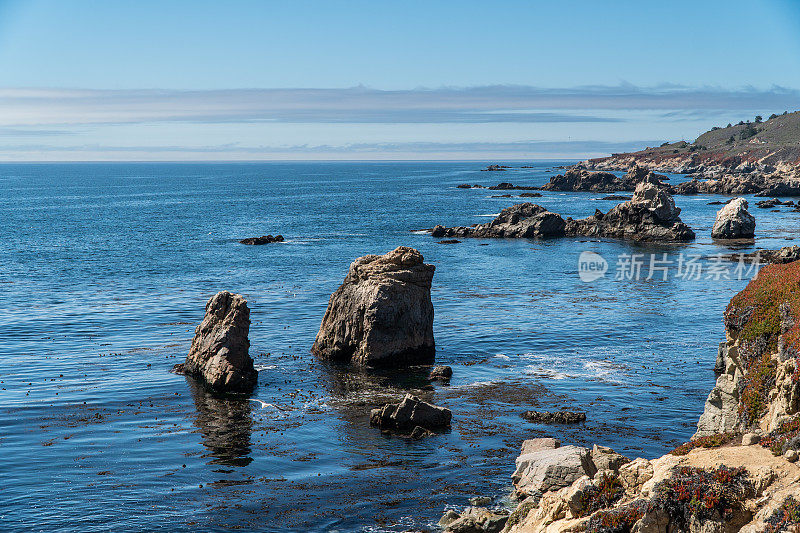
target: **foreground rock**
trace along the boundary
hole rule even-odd
[[[525,442],[512,480],[522,500],[507,522],[505,533],[544,533],[585,531],[589,533],[635,532],[640,533],[751,533],[793,531],[800,528],[800,469],[797,465],[800,446],[800,323],[796,318],[800,315],[800,262],[767,266],[730,303],[724,314],[726,340],[720,347],[716,362],[717,384],[710,394],[693,440],[658,459],[629,459],[598,445],[589,454],[583,447],[558,447],[546,439]],[[557,458],[554,454],[570,448],[572,452]]]
[[[716,216],[716,220],[712,229],[712,237],[719,239],[730,239],[753,238],[755,229],[755,218],[748,211],[748,202],[743,198],[736,198],[720,209]]]
[[[312,350],[317,357],[350,362],[365,366],[399,366],[409,364],[429,364],[434,361],[435,349],[433,330],[434,311],[430,293],[435,266],[423,263],[423,255],[413,248],[399,247],[384,255],[369,255],[356,259],[351,265],[343,283],[331,297]]]
[[[586,414],[581,412],[559,411],[553,412],[527,411],[522,414],[523,418],[531,422],[545,424],[573,424],[583,422],[586,420]]]
[[[530,447],[516,459],[516,469],[512,477],[513,482],[517,496],[523,498],[533,496],[537,498],[548,491],[557,490],[570,485],[584,475],[593,476],[597,469],[591,461],[590,449],[569,445],[555,448],[544,448],[531,451]]]
[[[378,427],[385,432],[408,435],[414,438],[425,436],[430,432],[442,431],[448,429],[453,415],[449,409],[441,407],[422,401],[418,397],[407,394],[399,404],[387,404],[380,408],[372,409],[370,416],[370,424]]]
[[[627,240],[653,242],[684,242],[693,240],[696,234],[679,218],[680,208],[676,207],[673,199],[666,190],[648,182],[638,184],[631,200],[618,205],[606,213],[598,211],[593,216],[579,220],[568,219],[565,228],[566,235],[620,238]]]
[[[277,235],[273,237],[272,235],[264,235],[266,236],[248,238],[238,241],[242,244],[249,245],[261,245],[285,241],[282,235]]]
[[[249,355],[249,310],[246,300],[240,295],[224,291],[218,293],[210,299],[206,306],[206,314],[201,324],[196,328],[190,351],[185,362],[174,367],[175,372],[194,376],[218,391],[245,392],[253,388],[257,380],[257,372]]]
[[[466,227],[447,228],[440,225],[435,226],[431,233],[433,237],[523,238],[542,238],[572,236],[583,236],[615,238],[637,241],[685,242],[695,239],[695,233],[679,219],[680,209],[675,206],[673,199],[666,190],[648,182],[642,182],[637,187],[631,200],[618,205],[605,214],[597,210],[594,216],[579,220],[565,219],[534,203],[517,204],[505,209],[492,222]]]

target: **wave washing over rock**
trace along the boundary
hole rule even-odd
[[[630,459],[597,444],[591,449],[570,445],[564,446],[556,439],[540,438],[524,441],[512,480],[520,504],[510,514],[469,507],[462,515],[445,514],[445,531],[490,531],[485,525],[503,521],[503,527],[492,530],[508,533],[546,533],[586,531],[590,533],[759,532],[795,531],[800,525],[800,469],[797,464],[800,447],[800,320],[800,262],[765,267],[730,303],[724,313],[726,339],[720,346],[716,362],[717,384],[710,393],[693,439],[658,459]],[[490,513],[494,520],[482,518]]]

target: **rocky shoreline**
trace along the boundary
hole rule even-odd
[[[715,366],[717,377],[692,440],[658,459],[628,458],[601,444],[586,447],[562,443],[553,437],[524,440],[510,480],[516,508],[487,507],[503,498],[479,497],[461,512],[447,511],[439,523],[446,533],[631,532],[641,533],[767,531],[777,523],[800,525],[800,515],[791,514],[800,494],[800,358],[800,334],[794,324],[800,313],[800,248],[796,246],[774,251],[759,251],[742,259],[778,263],[767,268],[733,299],[725,312],[726,341],[720,344]],[[431,369],[428,379],[448,385],[452,368],[436,366],[431,287],[435,270],[416,249],[401,246],[383,255],[368,255],[353,260],[340,287],[332,294],[311,351],[317,358],[364,369],[426,365]],[[432,237],[526,238],[600,237],[642,242],[680,243],[693,240],[696,234],[681,219],[666,178],[636,164],[623,177],[576,167],[553,179],[542,190],[633,191],[633,196],[608,211],[575,220],[529,202],[506,207],[492,222],[465,227],[433,227]],[[172,370],[196,378],[215,393],[248,393],[256,385],[257,373],[249,354],[249,309],[243,295],[220,292],[209,300],[203,322],[197,327],[189,356]],[[455,422],[449,409],[425,401],[431,396],[414,393],[376,407],[365,405],[364,415],[377,432],[411,441],[450,431]],[[754,236],[755,220],[742,197],[721,205],[711,235],[720,239],[746,239]],[[524,411],[521,418],[533,424],[583,424],[586,413],[566,411]],[[495,190],[528,189],[503,182]],[[265,241],[280,242],[268,235]]]
[[[715,365],[716,383],[708,397],[693,439],[657,459],[628,458],[598,443],[590,448],[562,443],[553,437],[524,440],[510,480],[517,508],[489,507],[495,498],[477,497],[462,512],[446,511],[439,524],[448,533],[544,533],[585,531],[590,533],[755,532],[789,530],[772,527],[800,524],[800,515],[793,514],[800,493],[800,323],[800,260],[766,267],[730,303],[724,313],[726,340],[720,344]],[[346,359],[354,366],[403,366],[420,362],[433,363],[434,348],[430,291],[434,270],[415,249],[400,247],[384,255],[369,255],[354,260],[341,287],[333,294],[312,351],[320,358]],[[223,291],[210,299],[185,363],[176,366],[175,371],[195,377],[217,392],[246,392],[255,385],[257,373],[248,354],[249,309],[244,297]],[[451,430],[452,412],[408,393],[397,403],[389,402],[366,413],[372,426],[384,433],[413,441]],[[667,211],[660,220],[672,220],[678,215],[665,190],[647,182],[638,184],[633,201]],[[535,424],[582,424],[586,413],[565,411],[525,411],[521,417]],[[428,379],[448,382],[453,372],[449,367],[433,367]],[[557,216],[532,204],[526,204],[537,221]],[[800,255],[797,245],[776,254],[786,261]],[[747,209],[741,202],[730,202],[720,212]]]
[[[726,341],[721,343],[716,363],[717,383],[709,395],[693,439],[664,456],[652,460],[628,458],[597,444],[591,449],[570,445],[564,446],[555,438],[537,438],[524,441],[511,479],[518,504],[512,511],[473,506],[460,513],[446,512],[439,524],[449,533],[561,533],[585,531],[590,533],[759,532],[795,531],[800,522],[797,511],[800,498],[800,468],[797,464],[800,447],[800,323],[794,319],[800,315],[800,261],[787,264],[767,267],[740,293],[734,297],[725,312]]]

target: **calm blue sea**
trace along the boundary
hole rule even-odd
[[[657,457],[690,437],[714,378],[712,371],[726,302],[747,283],[738,279],[678,278],[678,255],[700,255],[699,263],[710,269],[720,248],[709,237],[719,196],[676,197],[684,220],[698,232],[698,242],[683,246],[650,246],[590,239],[465,241],[447,246],[416,229],[484,222],[519,198],[491,198],[505,192],[455,188],[460,183],[541,185],[556,172],[551,161],[505,172],[478,172],[484,164],[469,162],[166,164],[0,164],[0,304],[3,328],[0,356],[0,525],[1,531],[402,531],[432,527],[447,506],[463,507],[472,495],[506,495],[522,439],[553,434],[567,443],[608,445],[630,456]],[[401,244],[418,248],[436,269],[433,285],[437,362],[454,367],[451,386],[426,385],[424,369],[369,374],[315,362],[309,352],[328,300],[357,256],[388,251]],[[251,351],[261,375],[252,400],[216,398],[169,368],[184,358],[207,299],[222,288],[244,294],[251,306]],[[367,424],[370,405],[419,389],[436,403],[453,409],[453,431],[418,442],[385,437]],[[758,246],[779,247],[798,235],[800,214],[751,209],[757,216]],[[616,205],[602,194],[545,192],[536,202],[564,215],[584,216]],[[518,416],[526,409],[587,411],[587,423],[570,427],[532,425]],[[578,255],[593,250],[609,262],[608,275],[588,284],[578,277]],[[644,254],[642,279],[614,279],[627,255]],[[644,279],[652,253],[676,262],[667,279]],[[269,233],[285,235],[285,244],[242,246],[236,240]]]

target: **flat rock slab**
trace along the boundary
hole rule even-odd
[[[553,438],[535,438],[526,440],[522,443],[521,450],[521,456],[530,453],[542,450],[555,449],[561,446],[560,440]]]
[[[516,460],[516,470],[512,477],[517,494],[524,497],[560,489],[570,485],[583,475],[593,476],[596,470],[591,460],[590,450],[583,447],[570,445],[551,449],[544,449],[521,455]]]

